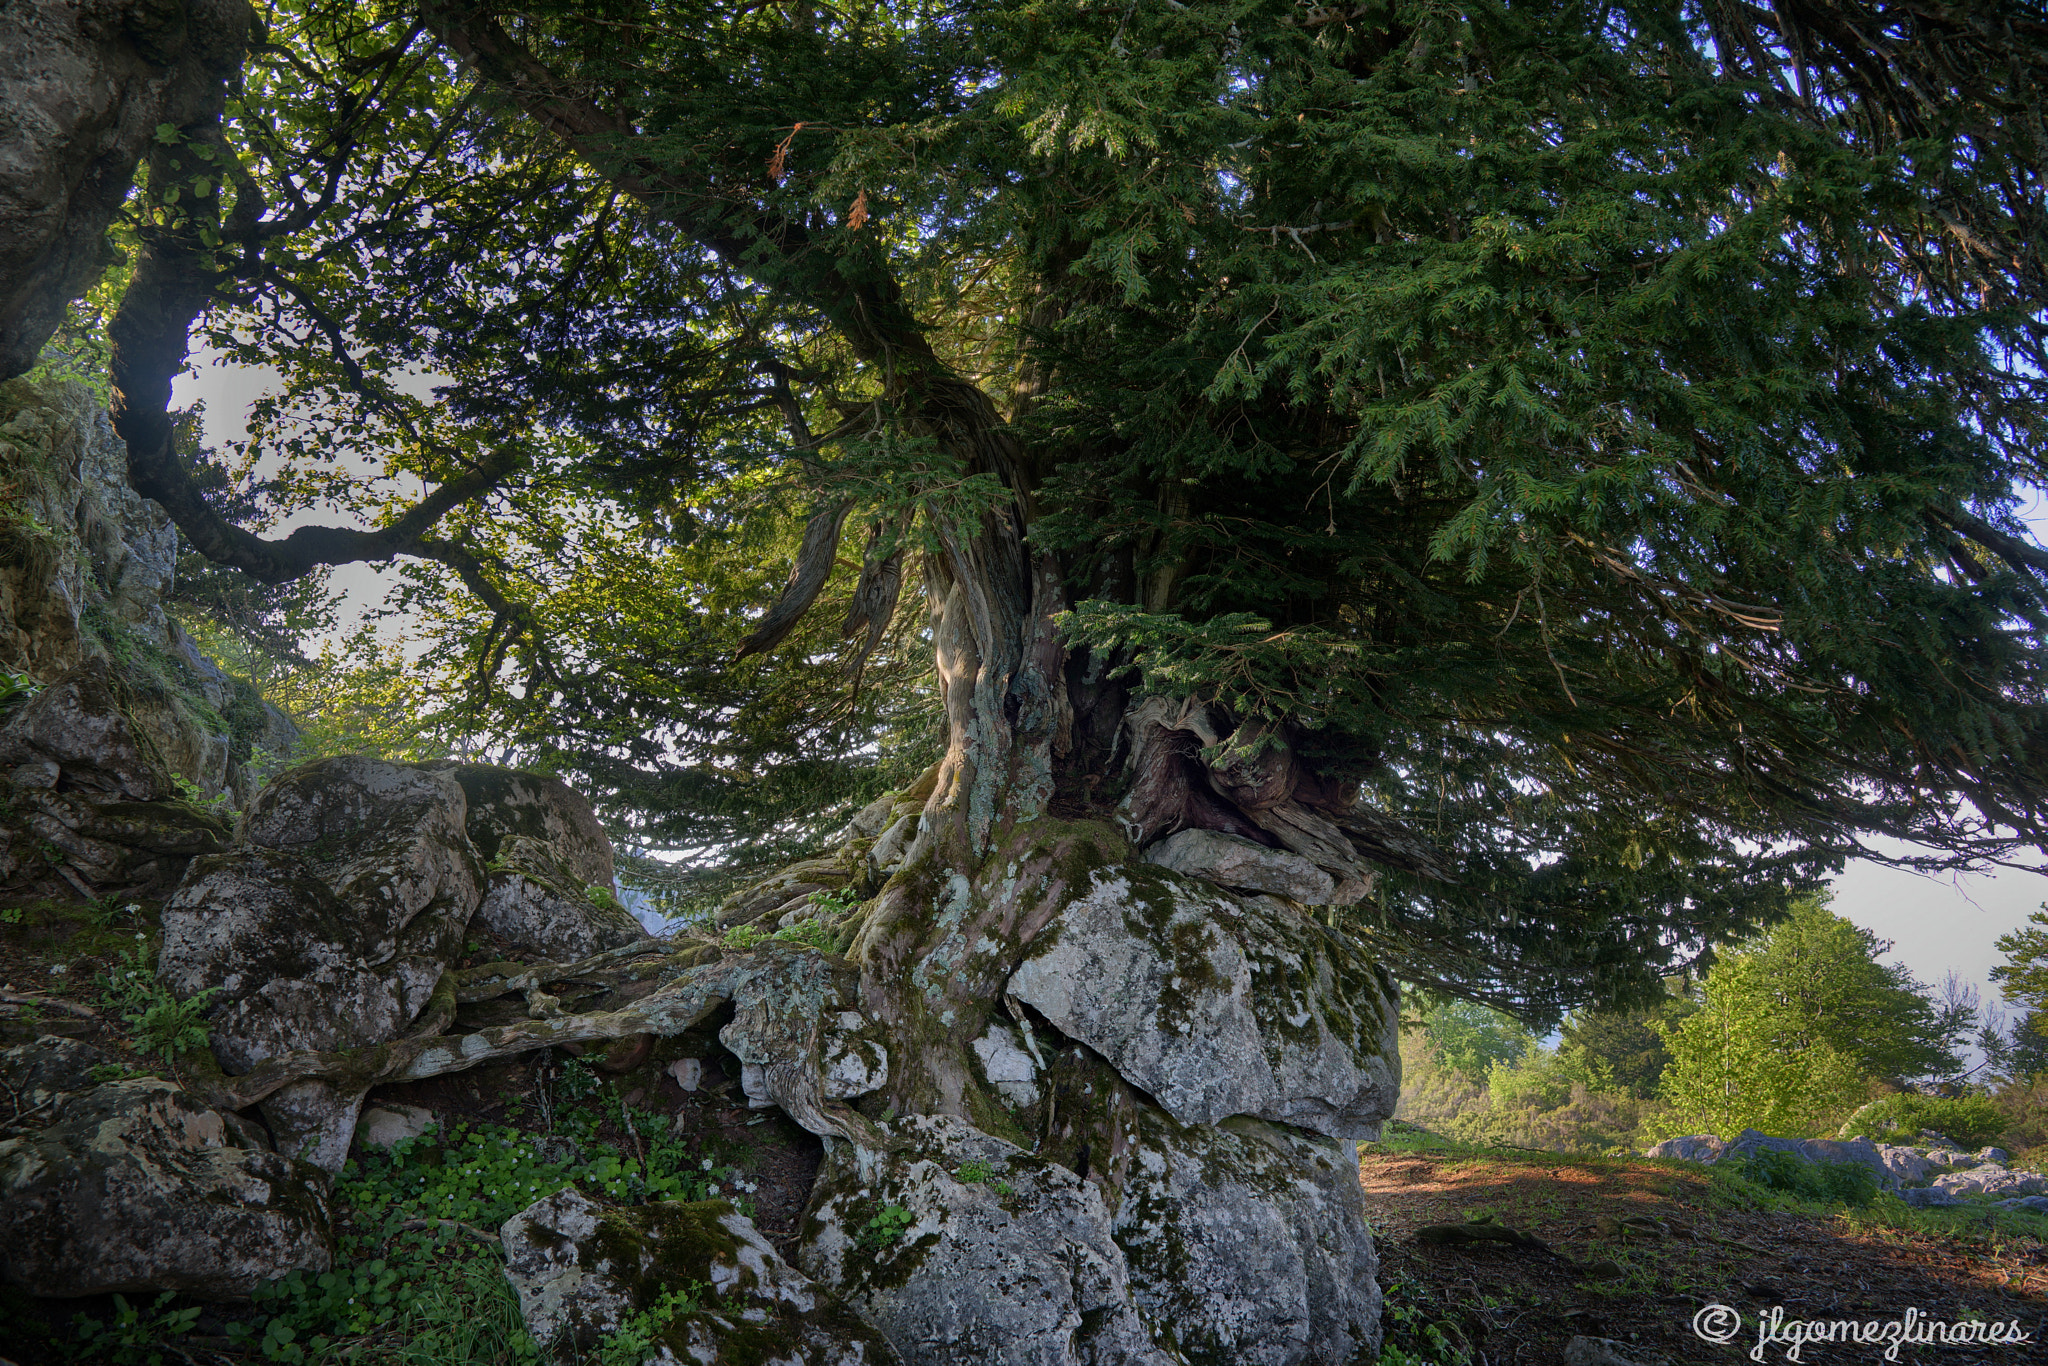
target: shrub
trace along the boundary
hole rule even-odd
[[[1814,1200],[1864,1206],[1874,1200],[1879,1188],[1877,1175],[1871,1168],[1860,1163],[1816,1163],[1789,1152],[1768,1150],[1721,1162],[1715,1169],[1769,1189]]]
[[[1932,1130],[1969,1149],[1992,1142],[2007,1130],[2010,1117],[1988,1096],[1967,1096],[1949,1099],[1901,1093],[1879,1099],[1857,1111],[1839,1132],[1842,1138],[1866,1137],[1881,1143],[1918,1144],[1921,1130]]]

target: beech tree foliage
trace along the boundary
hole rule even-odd
[[[351,560],[400,560],[459,725],[588,781],[651,842],[716,844],[816,830],[825,812],[943,755],[934,834],[965,867],[1005,821],[1138,811],[1146,838],[1194,823],[1312,852],[1354,899],[1330,914],[1411,979],[1544,1018],[1581,1002],[1654,1003],[1663,977],[1769,921],[1876,833],[1917,842],[1926,864],[1992,859],[2041,840],[2048,799],[2042,670],[2048,563],[2014,513],[2042,471],[2046,21],[2033,0],[1719,0],[1282,3],[1277,0],[525,0],[521,3],[277,3],[214,123],[162,129],[125,229],[136,243],[112,329],[115,408],[137,477],[205,556],[272,584]],[[224,354],[283,373],[244,456],[268,469],[263,516],[231,518],[161,411],[193,326]],[[265,518],[324,506],[354,517],[267,538]]]

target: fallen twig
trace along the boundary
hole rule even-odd
[[[55,998],[0,993],[0,1004],[10,1004],[52,1009],[86,1020],[96,1021],[100,1018],[98,1012],[79,1004]]]

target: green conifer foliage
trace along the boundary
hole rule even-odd
[[[276,580],[340,559],[403,556],[465,723],[595,780],[625,805],[705,801],[716,820],[635,819],[684,843],[785,835],[859,793],[867,755],[947,755],[938,796],[965,867],[1000,820],[1114,811],[1139,694],[1198,702],[1223,728],[1268,722],[1296,756],[1295,796],[1379,822],[1374,893],[1335,917],[1411,979],[1545,1018],[1581,1002],[1648,1003],[1701,948],[1749,934],[1878,832],[1925,841],[1929,861],[1965,860],[2041,839],[2048,796],[2040,672],[2048,563],[2013,514],[2041,470],[2044,24],[2025,6],[1808,0],[1788,4],[1369,1],[1343,8],[1244,0],[1015,0],[767,6],[721,0],[438,0],[410,13],[293,0],[233,101],[222,139],[210,322],[217,342],[285,370],[287,395],[258,416],[282,506],[353,505],[381,530],[270,546],[210,532],[163,464],[141,460],[200,550]],[[168,168],[144,197],[179,239]],[[368,449],[390,483],[349,473]]]

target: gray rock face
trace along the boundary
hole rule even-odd
[[[1727,1148],[1727,1143],[1713,1135],[1693,1135],[1664,1140],[1643,1151],[1645,1157],[1673,1159],[1710,1165],[1719,1160]]]
[[[232,852],[196,861],[164,910],[160,977],[181,997],[217,988],[211,1042],[223,1067],[235,1074],[292,1049],[349,1049],[397,1038],[424,1009],[480,897],[480,868],[464,829],[465,800],[461,788],[445,776],[355,756],[318,761],[285,774],[260,793],[244,817],[241,844]],[[338,1091],[323,1081],[285,1087],[264,1104],[281,1149],[338,1171],[353,1133],[361,1092]]]
[[[533,836],[511,835],[499,842],[485,895],[476,915],[475,923],[513,944],[555,960],[571,961],[650,937],[636,919],[615,901],[602,901],[585,894],[586,886],[608,886],[577,881],[556,859],[552,848]]]
[[[1935,1178],[1932,1184],[1933,1189],[1958,1198],[1974,1196],[2015,1197],[2038,1195],[2048,1191],[2048,1175],[2029,1171],[2011,1171],[2001,1166],[1986,1164],[1964,1171],[1950,1172]]]
[[[1007,989],[1070,1037],[1085,1042],[1182,1123],[1214,1123],[1232,1114],[1247,1114],[1344,1138],[1375,1138],[1398,1098],[1398,1009],[1389,981],[1349,943],[1279,902],[1233,895],[1208,884],[1136,865],[1095,873],[1089,893],[1068,903],[1032,946]]]
[[[152,1079],[110,1083],[65,1100],[54,1124],[37,1134],[0,1144],[0,1278],[37,1296],[68,1296],[169,1289],[219,1296],[245,1296],[259,1283],[298,1269],[322,1271],[331,1265],[331,1218],[325,1174],[314,1167],[244,1145],[240,1127],[167,1083]]]
[[[1239,835],[1203,829],[1187,829],[1154,844],[1144,852],[1147,860],[1176,872],[1237,889],[1283,896],[1311,905],[1327,903],[1336,885],[1333,878],[1305,857],[1283,850],[1272,849]]]
[[[1905,1204],[1917,1208],[1940,1208],[1957,1206],[1964,1203],[1958,1196],[1946,1191],[1929,1187],[1901,1191],[1898,1196]]]
[[[1899,1187],[1910,1187],[1924,1185],[1945,1168],[1913,1148],[1879,1144],[1878,1151],[1890,1182]]]
[[[1889,1165],[1875,1145],[1865,1137],[1852,1140],[1811,1139],[1801,1142],[1797,1151],[1809,1161],[1842,1165],[1861,1165],[1872,1171],[1881,1189],[1889,1186],[1894,1179]]]
[[[132,710],[117,699],[115,674],[105,661],[91,660],[63,675],[13,712],[0,730],[0,811],[0,886],[34,888],[39,872],[51,879],[62,875],[65,895],[79,887],[135,892],[176,881],[193,855],[225,849],[230,834],[223,820],[186,803],[163,800],[174,795],[173,772],[162,764],[166,736],[140,729]]]
[[[2024,1210],[2036,1213],[2048,1213],[2048,1196],[2040,1195],[2030,1195],[1997,1201],[1998,1208]]]
[[[1095,1184],[948,1116],[912,1116],[891,1127],[903,1150],[883,1153],[848,1142],[834,1142],[820,1171],[805,1224],[800,1264],[813,1278],[842,1295],[893,1342],[907,1366],[1170,1366],[1174,1359],[1153,1344],[1134,1305],[1126,1257],[1113,1236],[1113,1220]]]
[[[437,761],[421,766],[455,780],[466,796],[466,828],[481,857],[488,862],[511,856],[504,843],[516,837],[537,841],[549,860],[572,880],[577,891],[594,884],[616,894],[615,851],[588,799],[555,778],[500,766]]]
[[[1156,1342],[1194,1366],[1308,1366],[1375,1359],[1380,1345],[1381,1296],[1376,1281],[1377,1260],[1368,1230],[1351,1145],[1254,1120],[1232,1119],[1219,1128],[1185,1126],[1150,1108],[1141,1111],[1136,1149],[1116,1218],[1116,1237],[1128,1260],[1133,1297]]]
[[[721,1201],[664,1203],[606,1210],[574,1190],[564,1190],[515,1215],[501,1229],[508,1277],[518,1294],[529,1334],[557,1361],[573,1362],[631,1314],[652,1308],[664,1293],[698,1281],[710,1286],[707,1304],[666,1324],[658,1335],[656,1360],[708,1363],[733,1360],[772,1361],[788,1366],[895,1366],[899,1359],[884,1337],[782,1260],[750,1222]]]
[[[1768,1136],[1755,1129],[1745,1129],[1730,1142],[1722,1155],[1724,1159],[1734,1160],[1752,1157],[1765,1152],[1782,1152],[1804,1157],[1801,1140]]]
[[[0,1076],[20,1111],[32,1113],[67,1094],[92,1089],[97,1083],[91,1078],[92,1069],[111,1062],[113,1058],[90,1043],[47,1034],[36,1041],[0,1051]]]

